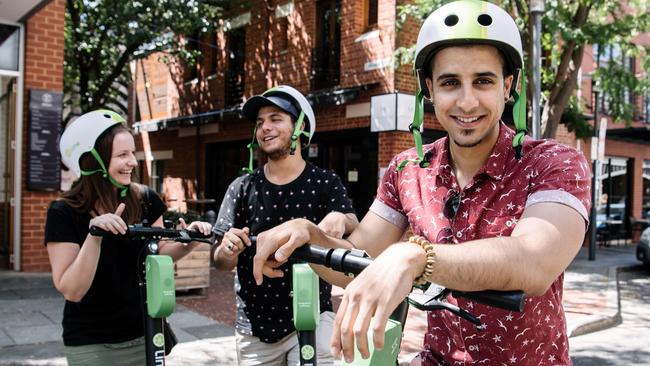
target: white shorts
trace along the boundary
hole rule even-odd
[[[261,341],[257,337],[246,335],[236,332],[236,343],[238,363],[241,366],[263,365],[276,366],[295,366],[300,364],[298,338],[296,332],[291,333],[281,340],[275,343],[265,343]],[[316,331],[317,347],[317,359],[319,365],[336,365],[335,360],[330,352],[330,342],[335,314],[332,312],[324,312],[320,314],[319,324]]]

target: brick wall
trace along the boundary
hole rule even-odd
[[[46,249],[43,243],[43,233],[47,206],[50,201],[58,197],[58,193],[48,192],[28,191],[26,185],[27,149],[29,145],[28,127],[29,119],[28,112],[29,93],[30,89],[42,89],[58,91],[63,91],[63,68],[65,0],[53,0],[27,20],[25,30],[26,35],[25,50],[25,77],[24,116],[22,177],[23,175],[22,190],[21,244],[22,248],[21,257],[22,261],[21,265],[22,271],[50,271],[50,267]]]

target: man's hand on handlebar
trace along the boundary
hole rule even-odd
[[[354,358],[355,337],[357,347],[363,358],[370,357],[367,335],[368,329],[372,326],[373,338],[375,349],[382,349],[384,345],[384,332],[389,316],[394,310],[410,293],[415,278],[420,275],[424,267],[425,257],[422,250],[419,246],[408,243],[398,243],[390,246],[380,255],[347,286],[345,291],[334,322],[331,344],[332,354],[339,359],[342,355],[348,363]]]
[[[295,219],[284,223],[271,229],[257,235],[257,246],[256,253],[253,260],[253,274],[257,284],[262,284],[264,276],[275,278],[283,276],[283,271],[276,268],[286,262],[295,249],[305,244],[311,240],[311,228],[317,228],[315,224],[305,219]]]
[[[247,247],[251,246],[251,241],[249,237],[250,233],[250,229],[247,226],[241,229],[237,228],[230,228],[224,235],[220,243],[220,244],[225,254],[229,256],[234,257],[238,256]]]

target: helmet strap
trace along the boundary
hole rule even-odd
[[[513,140],[512,145],[515,150],[515,156],[518,160],[523,156],[522,149],[523,143],[527,130],[526,101],[526,84],[525,69],[520,69],[520,77],[521,83],[520,94],[513,88],[512,94],[515,101],[513,108],[513,118],[516,130],[516,134]]]
[[[401,161],[398,165],[397,170],[400,171],[409,163],[413,163],[417,164],[422,168],[428,167],[430,163],[426,161],[424,157],[421,130],[424,118],[424,97],[422,89],[418,85],[418,89],[416,95],[414,114],[413,120],[408,129],[412,132],[416,147],[417,157],[416,159],[408,159]]]
[[[245,167],[241,169],[244,174],[249,173],[247,174],[252,174],[254,170],[253,168],[253,164],[254,150],[259,147],[259,145],[256,140],[256,136],[257,124],[256,124],[253,131],[253,136],[251,141],[247,146],[247,147],[249,151],[249,163],[248,167]]]
[[[97,151],[93,148],[90,152],[99,164],[101,168],[92,171],[88,171],[80,170],[81,176],[88,176],[92,175],[96,173],[101,173],[104,178],[108,179],[111,184],[117,188],[120,192],[120,197],[123,198],[125,197],[128,191],[129,187],[121,184],[114,179],[114,178],[110,176],[106,167]]]
[[[302,135],[306,136],[308,139],[310,135],[309,132],[303,131],[301,130],[303,125],[304,118],[305,116],[304,111],[301,111],[296,123],[294,131],[291,137],[291,149],[290,154],[292,155],[294,154],[297,147],[297,141],[299,136]]]

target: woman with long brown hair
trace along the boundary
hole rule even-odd
[[[63,162],[78,178],[60,199],[52,202],[48,210],[45,231],[45,240],[52,269],[53,283],[66,299],[63,318],[63,339],[68,365],[143,365],[145,360],[143,309],[138,284],[139,265],[143,259],[143,245],[131,239],[100,237],[89,234],[89,226],[95,226],[114,233],[125,233],[129,224],[140,224],[163,227],[162,215],[166,208],[157,194],[144,186],[131,182],[131,176],[137,164],[134,139],[123,118],[110,110],[99,110],[84,114],[68,126],[61,137],[60,146]],[[160,253],[169,255],[175,260],[190,252],[197,243],[185,244],[165,242],[160,245]],[[194,222],[186,227],[210,235],[211,225],[204,222]]]

